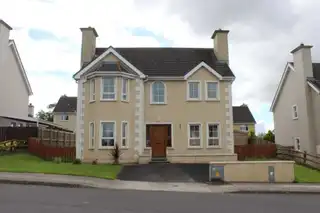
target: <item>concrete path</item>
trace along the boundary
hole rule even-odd
[[[205,193],[320,193],[320,184],[316,185],[306,184],[239,184],[217,185],[211,185],[203,183],[184,183],[162,182],[148,182],[132,181],[110,180],[95,178],[75,176],[39,174],[31,173],[10,173],[0,172],[0,183],[17,183],[22,184],[45,185],[52,186],[94,188],[133,190],[158,191],[194,192]]]

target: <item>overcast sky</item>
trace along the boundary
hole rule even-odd
[[[15,29],[11,33],[11,38],[15,39],[19,51],[30,80],[34,95],[31,99],[37,110],[44,108],[49,104],[57,101],[61,94],[76,95],[76,85],[71,75],[79,69],[81,36],[79,28],[90,26],[95,27],[99,35],[98,46],[128,46],[132,47],[147,46],[213,47],[211,36],[214,30],[220,28],[230,30],[229,37],[230,65],[237,78],[233,86],[234,104],[248,103],[259,125],[258,129],[273,129],[272,115],[268,111],[286,62],[293,59],[289,52],[302,42],[313,45],[313,60],[320,58],[320,17],[318,13],[320,6],[320,1],[312,0],[212,0],[121,0],[114,1],[104,0],[0,0],[0,18],[4,20]]]

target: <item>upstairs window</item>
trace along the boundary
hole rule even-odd
[[[106,77],[102,78],[102,85],[101,96],[101,100],[116,100],[116,78],[114,77]]]
[[[248,130],[248,125],[241,125],[240,127],[240,131],[247,132],[248,132],[249,128]]]
[[[61,115],[61,120],[64,121],[68,121],[69,120],[69,116],[67,115]]]
[[[166,95],[166,91],[165,84],[162,82],[155,82],[151,84],[151,104],[165,104]]]
[[[298,119],[298,109],[297,105],[293,105],[292,108],[292,118],[294,119]]]
[[[190,100],[200,100],[201,98],[201,92],[200,81],[188,81],[187,95],[187,99]]]
[[[95,79],[91,79],[93,80],[90,80],[90,101],[95,101]]]
[[[123,101],[127,101],[130,99],[128,98],[129,92],[129,80],[125,78],[123,78],[122,81],[122,93],[121,100]]]
[[[206,100],[218,100],[219,98],[219,91],[218,82],[214,82],[208,81],[206,83]]]

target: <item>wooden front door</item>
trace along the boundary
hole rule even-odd
[[[152,157],[166,157],[166,149],[168,134],[168,127],[164,125],[152,125],[150,128],[150,140],[152,151]]]

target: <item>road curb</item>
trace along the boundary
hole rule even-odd
[[[20,180],[10,180],[0,179],[0,184],[13,184],[30,185],[48,186],[58,187],[71,188],[97,188],[95,187],[82,184],[63,183],[53,182],[42,181],[38,181]]]
[[[284,190],[238,190],[236,191],[226,192],[224,193],[233,194],[311,194],[320,195],[320,191],[302,191]]]

